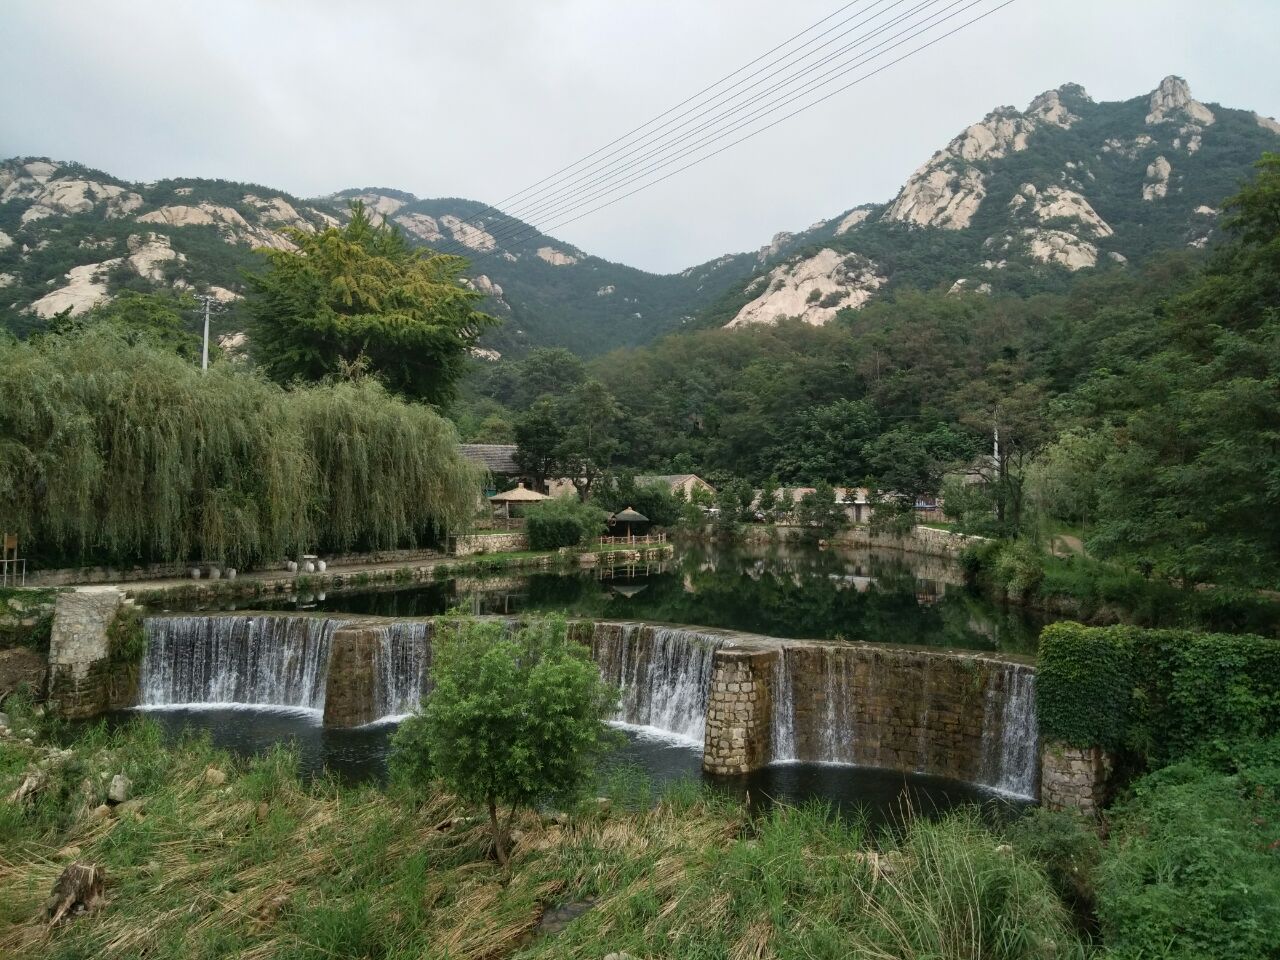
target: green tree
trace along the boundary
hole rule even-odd
[[[1182,580],[1274,588],[1280,581],[1280,403],[1276,399],[1280,377],[1280,193],[1280,155],[1268,154],[1260,163],[1257,178],[1226,204],[1233,240],[1222,247],[1195,288],[1172,301],[1158,316],[1164,348],[1127,365],[1122,388],[1106,369],[1098,372],[1085,392],[1118,427],[1113,450],[1101,469],[1098,519],[1089,546],[1100,555],[1151,566],[1155,572]]]
[[[513,632],[506,624],[462,619],[442,623],[433,640],[432,693],[426,700],[421,734],[409,748],[425,753],[436,776],[458,796],[486,807],[498,863],[508,865],[507,832],[517,811],[552,802],[575,799],[591,781],[595,763],[613,739],[605,722],[615,708],[617,691],[605,684],[586,647],[570,637],[565,619],[532,620]],[[505,821],[499,817],[499,807],[506,807]]]
[[[830,484],[821,483],[802,497],[796,509],[796,521],[816,533],[829,534],[847,525],[847,516],[842,508],[836,501],[834,488]]]
[[[548,550],[581,545],[603,534],[606,529],[606,512],[593,503],[584,503],[572,494],[531,505],[525,511],[526,527],[530,548],[537,550]]]
[[[361,204],[355,203],[347,226],[314,233],[288,231],[297,250],[266,250],[267,270],[249,277],[248,311],[253,321],[251,348],[256,361],[278,382],[323,380],[363,357],[393,392],[434,403],[448,402],[464,369],[467,352],[482,332],[498,322],[474,308],[483,297],[460,282],[464,259],[411,248],[397,229],[374,225]]]
[[[559,405],[550,398],[541,398],[526,411],[518,416],[513,431],[516,444],[515,462],[522,472],[531,477],[535,486],[541,490],[547,479],[557,471],[561,445],[565,438],[565,430]]]
[[[621,447],[619,432],[621,415],[615,400],[604,385],[598,380],[589,380],[577,387],[559,406],[565,426],[564,436],[556,449],[556,461],[564,475],[570,479],[582,500],[589,499],[594,484],[608,469]]]
[[[185,359],[199,361],[202,349],[202,337],[194,332],[191,317],[199,306],[192,296],[166,293],[141,293],[134,291],[124,291],[111,300],[77,317],[66,313],[51,319],[48,324],[48,332],[61,335],[74,335],[90,327],[104,324],[114,326],[130,342],[145,342],[176,353]],[[216,359],[218,354],[217,343],[210,343],[210,360]]]

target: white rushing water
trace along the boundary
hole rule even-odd
[[[1009,663],[1004,668],[1001,684],[991,683],[987,686],[983,731],[983,785],[1013,796],[1030,798],[1036,795],[1039,755],[1039,736],[1035,692],[1035,672],[1030,667]]]
[[[773,683],[773,712],[771,736],[772,746],[772,761],[777,762],[796,761],[794,684],[792,676],[790,655],[785,647],[780,649],[775,660]]]
[[[317,617],[240,616],[181,616],[149,618],[143,621],[147,644],[140,675],[140,699],[143,707],[198,704],[241,704],[323,710],[331,639],[336,622]]]
[[[593,637],[593,653],[605,679],[621,688],[620,706],[615,718],[619,723],[665,733],[701,744],[705,733],[705,715],[716,650],[723,644],[720,639],[684,629],[627,624],[619,626],[605,624],[597,628]]]
[[[417,711],[427,690],[431,656],[432,623],[428,622],[392,623],[383,629],[378,647],[375,652],[375,675],[377,687],[377,709],[381,721],[402,717]]]

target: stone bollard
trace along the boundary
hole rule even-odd
[[[189,571],[189,575],[191,579],[196,580],[200,579],[201,575],[201,570],[197,567],[192,567]]]
[[[285,567],[286,571],[292,574],[297,573],[298,569],[298,565],[296,561],[291,560],[287,561]]]
[[[317,572],[324,573],[327,568],[327,563],[322,559],[316,560],[316,568]]]
[[[315,572],[315,565],[313,561],[308,560],[304,562],[303,571],[308,574],[311,574]]]
[[[220,568],[215,566],[210,566],[208,570],[208,579],[213,580],[217,580],[221,578],[222,573]]]
[[[223,574],[224,579],[231,580],[236,579],[238,573],[237,569],[233,567],[228,567]]]

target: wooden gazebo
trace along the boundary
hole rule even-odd
[[[527,489],[521,481],[515,488],[492,495],[488,499],[496,510],[501,507],[503,516],[508,519],[512,517],[511,508],[513,504],[518,507],[546,500],[547,496],[536,491]]]
[[[610,526],[623,525],[626,531],[626,536],[628,540],[634,539],[634,526],[649,524],[649,519],[631,507],[627,507],[611,516],[608,521]]]

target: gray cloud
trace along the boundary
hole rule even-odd
[[[8,93],[0,125],[0,155],[37,154],[80,161],[133,180],[200,175],[259,182],[305,196],[365,185],[396,187],[424,196],[463,196],[492,203],[593,150],[834,10],[838,0],[650,0],[642,4],[585,0],[474,0],[470,3],[225,0],[217,4],[146,0],[10,0],[1,16],[0,84]],[[765,242],[776,230],[797,229],[859,203],[887,199],[913,169],[958,131],[999,103],[1023,106],[1038,92],[1068,81],[1082,82],[1096,99],[1123,99],[1147,92],[1168,72],[1187,76],[1198,99],[1275,114],[1280,111],[1280,78],[1270,67],[1280,26],[1280,5],[1272,1],[1021,0],[990,19],[700,167],[557,232],[561,237],[597,254],[653,270],[671,270]]]

